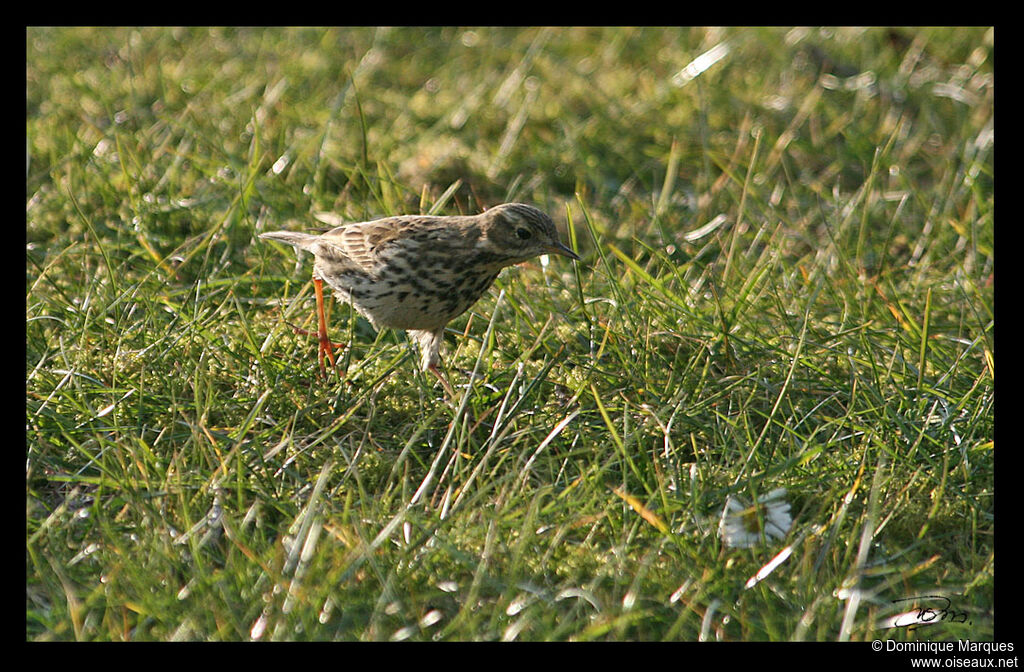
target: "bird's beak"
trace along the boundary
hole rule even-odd
[[[549,249],[550,253],[561,255],[580,262],[580,257],[570,248],[560,242],[555,242]]]

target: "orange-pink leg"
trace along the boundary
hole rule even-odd
[[[327,375],[325,357],[330,360],[332,368],[336,369],[337,365],[333,352],[334,349],[345,347],[343,343],[333,343],[328,336],[324,304],[323,283],[321,279],[313,277],[317,309],[318,327],[317,333],[318,341],[318,360],[321,371],[326,379]],[[305,335],[311,335],[311,332],[293,326],[294,332]]]
[[[455,398],[455,392],[445,377],[438,368],[437,366],[432,364],[433,365],[428,366],[428,370],[432,372],[440,381],[451,401],[454,402]]]

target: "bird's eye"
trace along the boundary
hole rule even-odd
[[[525,228],[521,227],[516,230],[516,234],[519,239],[524,240],[529,239],[532,235],[530,231]]]

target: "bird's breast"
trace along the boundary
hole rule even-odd
[[[437,330],[469,309],[490,287],[499,272],[466,266],[460,267],[425,263],[419,267],[404,259],[401,263],[381,265],[374,273],[343,273],[332,277],[324,276],[325,280],[340,297],[348,301],[375,326],[407,330]]]

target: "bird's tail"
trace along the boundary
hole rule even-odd
[[[311,250],[311,246],[313,246],[318,237],[314,235],[304,233],[288,231],[275,231],[260,234],[259,238],[275,240],[306,250]]]

